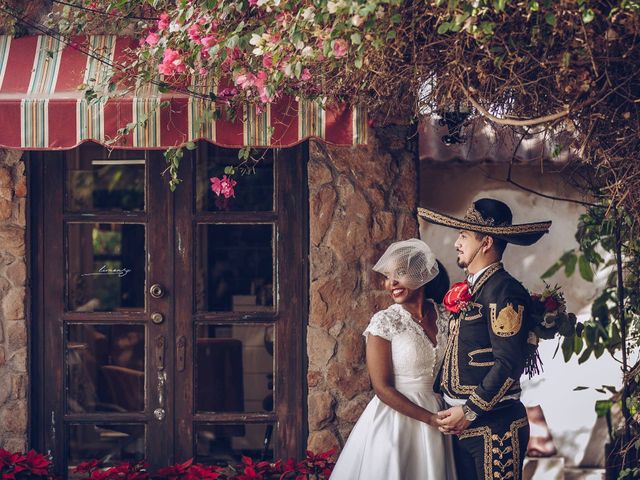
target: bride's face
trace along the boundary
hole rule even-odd
[[[396,304],[403,304],[407,302],[412,301],[417,294],[418,290],[408,288],[403,282],[402,275],[398,278],[394,278],[386,277],[384,285],[386,290],[390,293],[391,297]]]

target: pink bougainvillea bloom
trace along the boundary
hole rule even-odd
[[[159,20],[158,21],[157,25],[159,30],[163,30],[168,28],[170,23],[170,18],[168,14],[166,13],[162,13]]]
[[[159,72],[163,74],[168,76],[172,75],[176,73],[183,73],[186,71],[186,67],[181,57],[179,52],[170,48],[166,48],[163,54],[163,58],[162,62],[158,67]]]
[[[269,69],[273,67],[273,60],[272,56],[267,54],[262,57],[262,63],[263,67]]]
[[[301,77],[300,77],[302,81],[307,81],[311,79],[311,74],[308,68],[304,68],[302,72]]]
[[[191,41],[195,43],[199,43],[201,38],[200,35],[200,25],[196,24],[192,24],[187,30],[188,35]]]
[[[346,40],[342,39],[335,39],[333,45],[333,51],[334,55],[336,58],[340,58],[346,55],[348,51],[348,46]]]
[[[208,71],[206,68],[202,67],[200,67],[199,72],[200,75],[203,76],[207,75]]]
[[[154,46],[158,44],[159,39],[159,35],[154,32],[152,32],[147,35],[145,42],[151,46]]]
[[[232,97],[237,95],[238,93],[237,89],[230,87],[232,88],[225,88],[219,92],[218,96],[221,97]]]
[[[217,40],[215,36],[213,35],[209,35],[203,38],[202,37],[201,43],[205,48],[209,48],[215,44]]]
[[[256,77],[251,73],[246,73],[237,76],[235,80],[236,85],[243,89],[247,89],[255,85]]]
[[[223,175],[223,178],[213,177],[210,178],[211,186],[212,191],[218,196],[223,196],[226,198],[235,197],[234,187],[236,186],[237,182],[232,179],[227,177],[227,175]]]
[[[252,6],[256,6],[258,2],[258,0],[249,0],[249,5]]]

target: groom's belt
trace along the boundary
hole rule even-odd
[[[461,406],[467,403],[468,398],[453,398],[443,392],[443,398],[447,405],[451,407],[456,406]],[[504,401],[511,400],[520,400],[520,392],[512,394],[503,396],[497,403],[500,403]]]

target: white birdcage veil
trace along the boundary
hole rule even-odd
[[[374,266],[373,270],[382,274],[392,280],[396,280],[402,283],[406,287],[413,290],[419,288],[427,283],[437,276],[439,270],[435,256],[428,245],[420,239],[413,238],[407,240],[396,242],[390,245],[382,256]]]

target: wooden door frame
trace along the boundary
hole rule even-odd
[[[195,166],[199,157],[206,154],[207,146],[202,142],[198,148],[184,157],[179,174],[190,180],[178,186],[174,205],[180,205],[183,210],[174,214],[177,231],[191,233],[178,241],[184,246],[175,255],[175,278],[191,278],[184,283],[176,282],[178,288],[183,287],[176,294],[176,316],[197,318],[213,322],[234,316],[253,323],[268,323],[285,316],[291,319],[286,326],[278,331],[274,354],[276,365],[284,368],[285,374],[275,374],[276,400],[273,413],[193,414],[196,421],[237,422],[259,422],[279,421],[277,436],[273,439],[275,457],[301,457],[306,449],[307,435],[306,375],[307,369],[306,340],[306,327],[308,315],[308,248],[309,242],[307,173],[308,141],[279,155],[275,154],[274,162],[282,163],[276,168],[274,212],[197,212],[195,208],[195,194],[192,189],[196,176]],[[291,292],[286,300],[279,302],[277,312],[260,314],[196,313],[192,289],[195,254],[192,250],[197,222],[273,222],[281,235],[294,239],[290,242],[278,242],[274,270],[280,281],[279,289]],[[192,394],[187,385],[193,385],[193,371],[176,372],[176,394],[186,395],[181,399],[176,399],[176,407],[182,411],[195,409]],[[187,355],[193,355],[192,323],[183,321],[176,328],[175,339],[185,338]],[[193,421],[176,420],[176,438],[193,438]],[[181,459],[195,455],[195,445],[175,444],[175,457]],[[298,275],[277,275],[281,271],[287,271]]]
[[[288,165],[292,167],[290,176],[278,176],[276,191],[281,192],[276,197],[279,212],[288,212],[288,224],[296,233],[297,241],[293,242],[295,248],[286,250],[282,242],[278,243],[278,261],[287,268],[300,272],[299,279],[282,276],[281,281],[292,283],[286,287],[295,292],[282,308],[288,308],[297,319],[284,334],[280,345],[296,346],[292,349],[276,347],[274,353],[278,365],[286,365],[288,375],[276,375],[274,388],[279,392],[285,392],[283,400],[274,407],[276,416],[285,420],[278,430],[280,437],[273,442],[276,446],[275,456],[301,458],[305,451],[308,433],[307,420],[307,372],[306,333],[309,299],[309,216],[307,164],[309,156],[308,141],[288,151],[295,157]],[[32,152],[25,153],[26,174],[29,185],[27,201],[26,252],[28,275],[27,289],[28,369],[30,380],[28,406],[29,411],[28,442],[31,447],[60,459],[63,454],[59,440],[53,451],[44,451],[48,429],[44,427],[47,409],[44,403],[44,392],[52,378],[45,373],[44,343],[47,337],[44,331],[44,304],[34,300],[44,298],[46,291],[44,283],[45,260],[44,253],[44,209],[46,200],[43,195],[44,171],[45,162],[55,158],[59,162],[64,162],[65,152]],[[192,206],[194,197],[184,199],[191,187],[185,188],[186,181],[167,199],[177,229],[170,229],[171,245],[175,248],[177,239],[173,237],[181,222],[190,221],[176,214],[175,206],[180,201],[186,201]],[[175,341],[170,341],[166,350],[168,365],[175,365]],[[174,310],[168,314],[173,318],[178,311],[179,289],[175,289]],[[177,252],[174,256],[174,285],[179,268],[179,256]],[[173,461],[184,460],[174,441]],[[185,427],[175,423],[175,439]],[[153,311],[153,305],[147,302],[145,306],[147,315]],[[291,378],[296,378],[293,387],[286,382]],[[175,399],[169,394],[167,400],[170,406]],[[184,163],[188,163],[191,153],[187,152]],[[154,161],[164,163],[156,153]],[[172,340],[176,340],[180,337],[176,330]],[[148,346],[153,339],[151,335],[147,335]],[[175,372],[168,372],[171,378]],[[62,251],[58,260],[62,261]],[[179,174],[184,174],[184,167]]]
[[[64,152],[30,152],[28,162],[32,202],[29,214],[31,229],[29,251],[31,283],[28,288],[34,300],[29,330],[31,350],[30,355],[30,444],[38,450],[53,456],[57,470],[66,465],[68,453],[65,447],[67,433],[63,421],[81,423],[121,421],[125,422],[145,422],[146,439],[154,438],[154,443],[146,441],[147,452],[151,458],[171,458],[173,438],[173,418],[166,417],[162,424],[156,423],[153,413],[158,406],[157,383],[158,360],[154,346],[157,338],[162,335],[165,340],[164,364],[171,367],[173,361],[172,332],[167,323],[156,325],[150,321],[151,312],[160,311],[168,318],[174,316],[172,292],[159,299],[152,298],[147,292],[151,283],[162,283],[165,287],[173,281],[173,262],[166,259],[172,254],[173,229],[169,228],[173,212],[172,197],[164,192],[168,190],[167,179],[160,175],[165,166],[160,151],[118,151],[111,158],[144,157],[147,161],[145,172],[145,212],[101,213],[94,218],[90,215],[64,212],[64,176],[67,165],[83,153],[81,146],[73,150]],[[56,354],[56,362],[64,356],[65,330],[61,328],[64,323],[76,320],[90,323],[119,324],[134,323],[145,327],[145,408],[144,412],[116,413],[93,413],[81,414],[67,413],[63,395],[66,383],[65,363],[46,364],[46,351]],[[67,247],[64,226],[65,222],[88,222],[145,223],[145,262],[144,309],[139,312],[92,312],[86,321],[87,314],[64,310],[67,302],[65,256]],[[164,410],[173,411],[173,396],[165,394]],[[50,237],[60,240],[47,246],[49,256],[45,257],[44,245]],[[44,284],[48,276],[52,276],[56,288]],[[172,369],[167,368],[167,385],[171,381]],[[102,155],[102,147],[95,145],[96,154]],[[52,210],[45,209],[48,204],[60,207]],[[148,262],[148,252],[154,252],[154,257]],[[61,318],[47,317],[62,312]],[[167,238],[158,238],[163,229]],[[159,248],[164,241],[168,248]],[[46,334],[45,327],[54,330]],[[157,235],[148,235],[152,229]],[[51,254],[52,246],[57,249]],[[83,148],[95,148],[90,145]],[[57,392],[52,395],[45,392]]]

